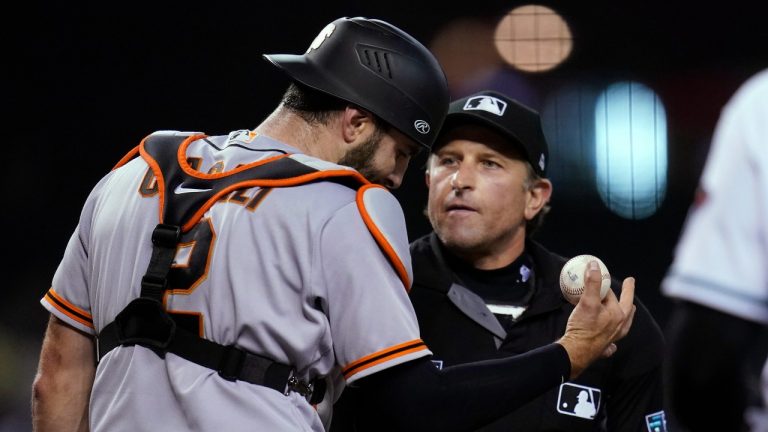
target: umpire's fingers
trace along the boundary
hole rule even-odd
[[[593,260],[588,262],[584,277],[585,283],[585,287],[580,299],[580,303],[583,303],[588,306],[597,306],[601,301],[600,292],[602,281],[602,275],[597,261]]]
[[[636,311],[636,307],[633,302],[634,298],[635,284],[635,279],[632,277],[627,277],[622,284],[622,288],[621,297],[619,301],[619,304],[625,316],[625,319],[621,326],[618,338],[619,339],[623,338],[629,331],[633,322],[634,316]]]
[[[624,313],[628,315],[632,311],[634,307],[635,280],[633,277],[625,278],[622,284],[622,290],[620,296],[619,303]]]

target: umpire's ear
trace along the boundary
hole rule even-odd
[[[427,157],[425,173],[425,181],[427,188],[429,188],[431,183],[430,168],[431,164],[434,154],[430,152]]]
[[[534,183],[527,188],[525,213],[525,218],[528,220],[532,220],[542,209],[545,205],[549,203],[551,197],[553,186],[549,179],[540,178],[532,182]]]

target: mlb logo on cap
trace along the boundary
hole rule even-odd
[[[505,101],[492,96],[475,96],[468,99],[463,108],[464,111],[475,110],[482,110],[502,117],[508,105]]]
[[[485,126],[497,132],[507,139],[510,146],[518,147],[524,151],[525,158],[540,176],[545,176],[548,152],[548,146],[543,133],[540,117],[538,112],[508,96],[492,90],[485,90],[454,101],[450,105],[441,134],[458,126],[468,124]]]

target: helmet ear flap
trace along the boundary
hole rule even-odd
[[[411,36],[387,22],[360,17],[352,18],[340,18],[325,26],[302,55],[282,54],[266,54],[265,58],[295,80],[302,84],[364,108],[421,145],[428,148],[432,145],[444,120],[449,101],[449,94],[445,74],[436,59],[429,50]]]

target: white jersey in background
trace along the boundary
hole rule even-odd
[[[725,106],[718,124],[700,182],[698,196],[688,215],[669,275],[663,281],[662,292],[668,296],[693,302],[743,319],[768,325],[768,71],[764,71],[749,79]],[[764,384],[764,398],[768,401],[768,387]],[[768,423],[761,428],[768,431]]]

